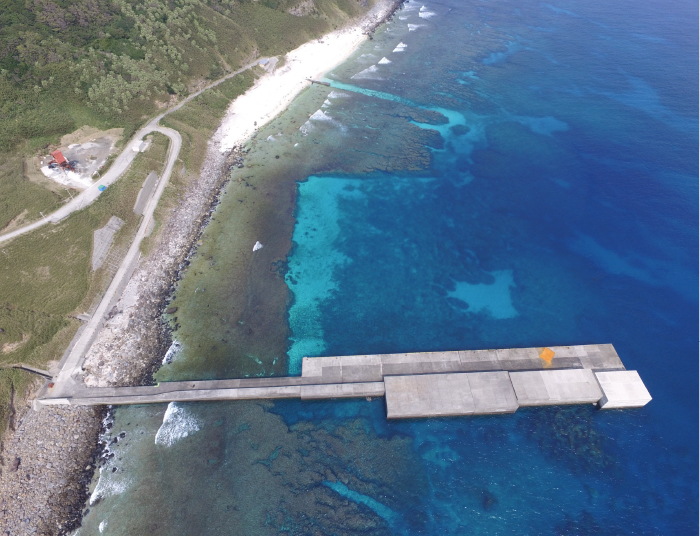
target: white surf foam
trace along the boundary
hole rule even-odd
[[[332,118],[323,111],[324,110],[319,109],[310,116],[310,120],[319,121],[332,121]]]
[[[161,364],[165,365],[171,363],[179,354],[182,348],[182,344],[177,341],[173,341],[171,345],[165,355]]]
[[[310,121],[307,120],[304,124],[299,127],[299,129],[304,136],[308,135],[309,132],[314,128]]]
[[[163,445],[169,447],[173,445],[180,440],[199,431],[202,424],[201,421],[192,415],[184,408],[175,402],[171,402],[168,406],[163,418],[163,423],[156,434],[155,439],[155,444]]]
[[[89,499],[89,504],[92,505],[96,503],[99,499],[120,494],[126,491],[131,481],[123,478],[123,475],[118,475],[118,473],[114,473],[110,470],[105,473],[101,467],[99,481]]]
[[[377,73],[378,69],[376,65],[373,65],[369,67],[352,76],[351,79],[377,79],[381,80],[382,79]]]
[[[380,64],[388,64],[392,63],[391,60],[390,60],[385,57],[384,57],[377,63]]]

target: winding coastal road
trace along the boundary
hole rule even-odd
[[[156,204],[162,193],[163,187],[169,180],[171,172],[175,162],[179,156],[181,145],[181,138],[178,132],[158,125],[159,121],[165,116],[178,110],[184,105],[204,92],[241,73],[263,62],[266,58],[261,58],[231,73],[194,93],[156,117],[138,131],[126,145],[105,174],[96,182],[53,213],[41,219],[10,232],[0,235],[0,243],[10,240],[50,223],[57,223],[71,214],[88,206],[96,200],[100,194],[99,187],[103,186],[108,187],[119,179],[124,173],[138,154],[138,148],[145,136],[153,132],[159,132],[169,137],[171,142],[166,170],[160,180],[159,186],[154,196]],[[144,213],[144,221],[150,219]]]
[[[153,132],[159,132],[169,137],[171,142],[169,148],[165,169],[145,207],[140,225],[128,251],[94,313],[83,329],[61,365],[61,369],[54,381],[53,396],[71,393],[76,387],[75,373],[80,371],[80,366],[86,352],[103,326],[107,313],[120,296],[140,259],[140,245],[146,234],[156,208],[178,158],[182,144],[182,139],[178,131],[158,125],[159,121],[167,115],[176,111],[203,92],[216,86],[228,79],[259,64],[263,59],[258,60],[220,79],[189,96],[179,103],[153,119],[135,134],[102,178],[60,209],[46,217],[0,237],[0,242],[9,240],[38,228],[48,223],[57,223],[75,211],[81,210],[97,199],[100,185],[109,186],[118,180],[128,168],[138,153],[135,149],[139,147],[144,137]]]
[[[103,327],[108,310],[119,298],[124,287],[129,280],[140,258],[140,245],[145,236],[157,205],[171,174],[181,147],[182,142],[180,134],[175,130],[163,127],[153,126],[149,123],[148,132],[159,132],[168,136],[171,140],[166,167],[157,184],[155,191],[148,201],[143,213],[143,217],[129,249],[98,306],[70,351],[55,381],[56,387],[55,392],[62,392],[67,388],[72,389],[75,383],[72,377],[74,370],[79,367],[83,358],[99,331]]]

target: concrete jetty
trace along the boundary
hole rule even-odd
[[[330,87],[331,85],[330,83],[316,80],[309,78],[306,79],[313,84],[316,84],[325,86]]]
[[[46,388],[36,400],[38,404],[109,405],[221,400],[295,398],[314,399],[386,397],[387,418],[408,418],[483,415],[515,412],[519,407],[570,404],[596,404],[602,409],[643,407],[652,399],[636,371],[627,371],[612,344],[529,348],[322,357],[302,359],[302,376],[171,382],[139,387],[90,388],[73,385],[69,390]]]

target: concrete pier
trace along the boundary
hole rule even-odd
[[[298,398],[305,400],[386,396],[387,418],[407,418],[512,413],[522,406],[597,403],[601,409],[640,407],[649,402],[651,397],[636,371],[626,371],[612,344],[487,350],[319,357],[302,359],[302,376],[287,377],[171,382],[141,387],[89,388],[77,385],[61,389],[46,388],[36,402],[40,404],[111,405],[220,400]]]
[[[385,376],[396,375],[445,373],[450,372],[477,372],[498,370],[509,371],[568,369],[589,369],[595,371],[615,371],[626,370],[612,344],[597,345],[563,346],[554,347],[456,351],[436,352],[303,358],[302,365],[302,377],[315,379],[319,383],[379,381]]]

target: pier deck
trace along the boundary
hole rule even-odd
[[[414,353],[303,358],[301,376],[285,377],[169,382],[154,386],[102,388],[72,387],[69,392],[46,389],[36,401],[40,404],[109,405],[221,400],[293,398],[319,399],[386,396],[387,418],[405,418],[512,413],[522,406],[597,403],[602,409],[640,407],[651,401],[651,397],[636,371],[627,371],[611,344],[560,347]]]

